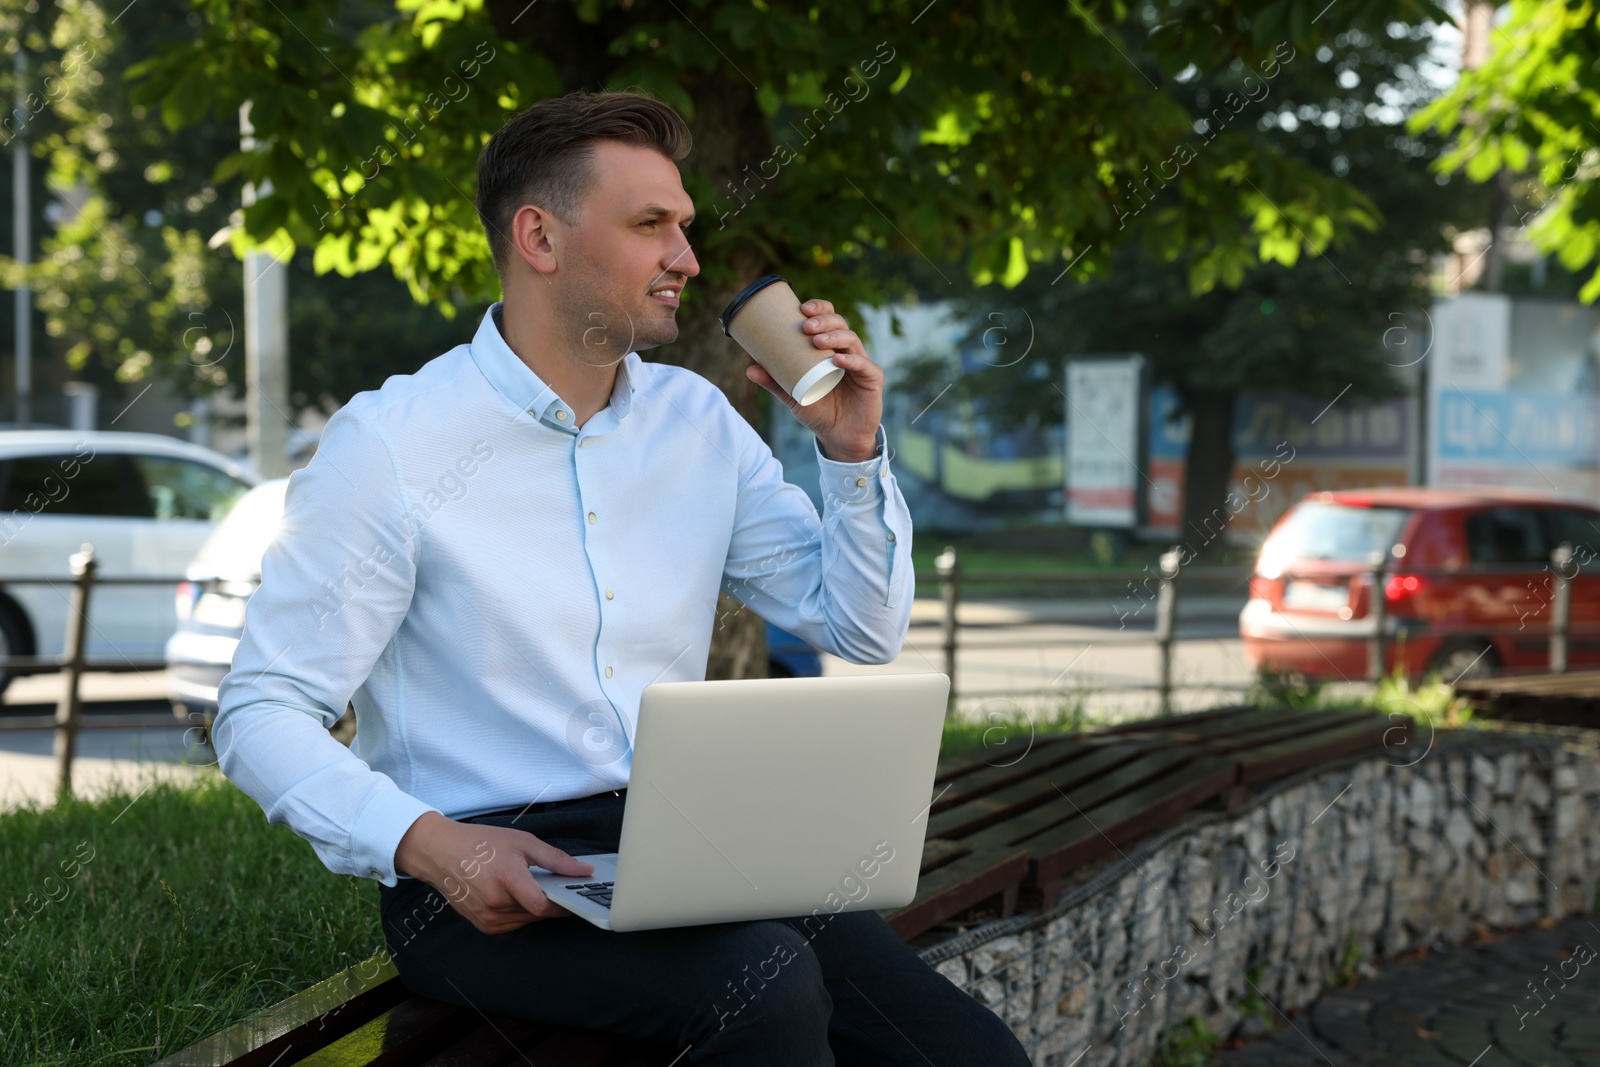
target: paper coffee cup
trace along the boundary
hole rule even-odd
[[[810,317],[800,310],[800,302],[782,275],[766,275],[750,284],[730,302],[720,317],[722,328],[802,406],[808,406],[826,395],[843,377],[846,371],[812,343],[812,337],[804,332],[803,324]]]

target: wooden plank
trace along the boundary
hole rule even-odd
[[[1114,771],[1055,788],[1046,782],[1050,795],[1045,803],[967,836],[963,839],[976,850],[1013,845],[1077,816],[1079,810],[1087,810],[1163,776],[1192,761],[1193,753],[1180,748],[1171,748],[1142,756]]]
[[[481,1019],[481,1025],[439,1053],[419,1063],[417,1067],[501,1067],[505,1064],[520,1062],[541,1033],[548,1032],[549,1026],[513,1018],[498,1016]]]
[[[1015,818],[1040,805],[1060,800],[1060,790],[1075,788],[1083,783],[1102,778],[1117,768],[1132,762],[1151,751],[1146,745],[1131,742],[1085,751],[1079,758],[930,817],[927,835],[948,839],[960,839],[992,825]]]
[[[1260,713],[1262,709],[1251,705],[1237,705],[1212,709],[1097,728],[1093,734],[1111,736],[1123,733],[1171,729],[1180,730],[1191,729],[1200,724],[1212,724],[1237,717]]]
[[[1352,720],[1352,712],[1321,711],[1310,715],[1296,718],[1278,726],[1259,728],[1237,738],[1212,738],[1198,743],[1197,749],[1210,754],[1223,754],[1257,749],[1293,740],[1311,738],[1325,732],[1341,728]],[[1392,724],[1393,720],[1384,720]]]
[[[295,1062],[298,1067],[407,1067],[444,1049],[482,1021],[483,1016],[473,1009],[418,996],[411,996],[355,1031]]]
[[[1010,765],[984,765],[935,789],[930,813],[937,814],[1000,789],[1114,744],[1127,742],[1123,739],[1096,738],[1078,740],[1071,744],[1059,744],[1029,751],[1026,756]]]
[[[284,1058],[291,1050],[303,1056],[345,1036],[411,995],[398,978],[398,972],[385,952],[373,957],[155,1063],[150,1067],[280,1067],[298,1060]]]
[[[963,754],[939,761],[934,780],[936,786],[1005,760],[997,760],[996,755],[993,751],[985,749]],[[1083,731],[1035,735],[1033,751],[1054,747],[1063,743],[1077,741],[1088,735]]]
[[[927,838],[925,840],[919,872],[925,874],[938,867],[970,853],[972,848],[960,842],[936,838]]]
[[[976,904],[1021,883],[1028,872],[1028,852],[1023,849],[992,849],[970,855],[938,869],[919,880],[917,896],[912,903],[902,908],[880,911],[891,929],[903,939],[907,939]]]
[[[1128,731],[1127,737],[1161,737],[1172,743],[1192,743],[1216,739],[1246,736],[1258,731],[1276,731],[1296,722],[1307,723],[1334,713],[1323,710],[1308,709],[1302,710],[1270,708],[1256,710],[1250,714],[1198,723],[1191,727],[1144,731]]]
[[[1248,785],[1288,774],[1353,754],[1384,749],[1385,734],[1403,724],[1415,738],[1414,722],[1406,716],[1395,719],[1377,716],[1363,716],[1334,730],[1321,732],[1297,741],[1289,741],[1235,754],[1240,768],[1239,782]]]
[[[1049,830],[1019,841],[1034,857],[1033,881],[1041,887],[1058,880],[1084,863],[1168,823],[1181,814],[1218,795],[1235,782],[1237,766],[1229,759],[1209,759],[1195,762],[1098,806],[1087,808],[1071,820]]]

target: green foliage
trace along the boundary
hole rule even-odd
[[[1259,1019],[1269,1032],[1278,1028],[1281,1024],[1276,1020],[1274,1011],[1258,990],[1261,979],[1261,970],[1259,966],[1246,971],[1248,993],[1236,1005],[1243,1020]]]
[[[31,57],[27,87],[38,94],[27,128],[32,153],[48,161],[48,187],[75,190],[76,215],[35,225],[41,246],[28,275],[47,334],[78,378],[107,386],[162,378],[180,393],[198,396],[222,390],[243,395],[243,269],[227,240],[240,219],[241,177],[238,115],[194,122],[177,135],[167,130],[145,106],[129,102],[125,74],[161,48],[193,37],[203,19],[187,0],[139,0],[138,16],[114,20],[85,0],[66,0],[29,13],[19,0],[0,0],[0,22],[16,28]],[[316,278],[310,247],[288,262],[291,407],[331,407],[460,343],[462,328],[437,309],[417,304],[390,272]],[[203,84],[176,105],[187,115],[204,107],[207,91]],[[13,287],[22,279],[16,261],[0,256],[0,280]],[[370,16],[373,10],[346,7],[342,19]],[[459,295],[463,306],[473,313],[485,306]],[[0,64],[9,97],[11,67]]]
[[[1371,711],[1375,710],[1386,715],[1404,715],[1429,728],[1455,728],[1469,725],[1473,717],[1472,707],[1464,698],[1457,697],[1452,686],[1444,681],[1436,670],[1414,684],[1399,668],[1383,678],[1368,692],[1341,685],[1337,691],[1324,684],[1311,681],[1301,674],[1264,672],[1257,673],[1245,701],[1263,707]]]
[[[1215,1062],[1215,1053],[1224,1040],[1222,1036],[1208,1030],[1204,1021],[1200,1016],[1192,1015],[1169,1031],[1151,1061],[1151,1067],[1208,1067]]]
[[[1367,954],[1360,944],[1354,932],[1348,934],[1339,961],[1337,969],[1325,977],[1325,985],[1331,988],[1354,985],[1361,976],[1361,965],[1367,961]]]
[[[1464,72],[1454,88],[1414,117],[1413,130],[1432,129],[1454,137],[1453,149],[1437,162],[1443,173],[1463,172],[1474,182],[1498,182],[1502,169],[1510,173],[1514,222],[1540,250],[1554,254],[1568,271],[1588,271],[1600,256],[1600,157],[1595,124],[1600,118],[1600,19],[1594,2],[1547,3],[1542,0],[1511,0],[1508,19],[1494,32],[1490,56],[1481,66]],[[1592,272],[1579,297],[1588,302],[1600,297],[1600,272]]]
[[[284,827],[268,825],[259,806],[212,771],[194,786],[149,782],[93,800],[0,813],[0,871],[5,871],[0,906],[0,1063],[135,1067],[160,1058],[368,957],[384,947],[372,884],[328,872],[305,842]]]
[[[576,3],[404,3],[355,30],[330,0],[298,5],[292,22],[278,6],[207,0],[202,30],[133,70],[133,101],[158,111],[171,131],[231,116],[248,99],[268,136],[256,150],[220,165],[273,187],[233,234],[237,251],[249,243],[315,245],[318,268],[348,273],[387,264],[420,297],[446,304],[493,295],[496,284],[471,198],[476,150],[509,113],[576,86],[641,87],[680,107],[707,147],[683,162],[686,184],[705,216],[727,224],[702,238],[706,288],[725,288],[724,253],[755,243],[804,290],[833,280],[873,248],[964,263],[975,281],[1048,272],[1087,249],[1083,269],[1104,273],[1118,234],[1118,189],[1195,135],[1179,72],[1269,63],[1277,47],[1313,49],[1347,31],[1444,17],[1426,0],[1339,5],[1318,17],[1319,3],[1281,0],[1260,14],[1249,4],[1181,2],[1131,11],[1114,0],[1092,0],[1068,12],[1038,3],[936,7],[910,27],[899,4],[841,4],[799,12],[734,0],[690,0],[685,7],[617,0]],[[1364,199],[1341,181],[1270,146],[1239,144],[1203,154],[1176,193],[1167,258],[1192,250],[1227,284],[1265,253],[1279,262],[1318,252],[1371,215]],[[742,208],[731,183],[781,145],[796,159]],[[742,100],[767,121],[762,138],[731,141],[723,134]],[[441,86],[475,60],[470,89],[457,101],[441,95]],[[858,279],[859,300],[878,299],[888,282]],[[825,129],[804,126],[822,107]]]

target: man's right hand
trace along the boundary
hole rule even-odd
[[[538,920],[572,914],[547,898],[528,869],[530,863],[564,876],[585,877],[594,873],[593,864],[581,861],[525,831],[458,822],[430,810],[417,819],[402,838],[395,853],[396,871],[429,883],[481,932],[492,934],[506,933]]]

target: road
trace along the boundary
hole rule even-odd
[[[1152,640],[1152,612],[1131,620],[1120,630],[1104,601],[1015,600],[961,601],[954,681],[961,713],[986,719],[995,713],[1046,713],[1058,706],[1081,706],[1096,719],[1124,719],[1155,712],[1158,701],[1152,687],[1158,678],[1158,652]],[[1183,710],[1239,699],[1252,680],[1239,648],[1237,616],[1243,600],[1195,597],[1180,610],[1173,661],[1174,705]],[[862,666],[825,654],[823,675],[945,672],[942,603],[921,598],[914,603],[911,628],[901,656],[887,666]],[[1024,696],[1029,689],[1046,691]]]

